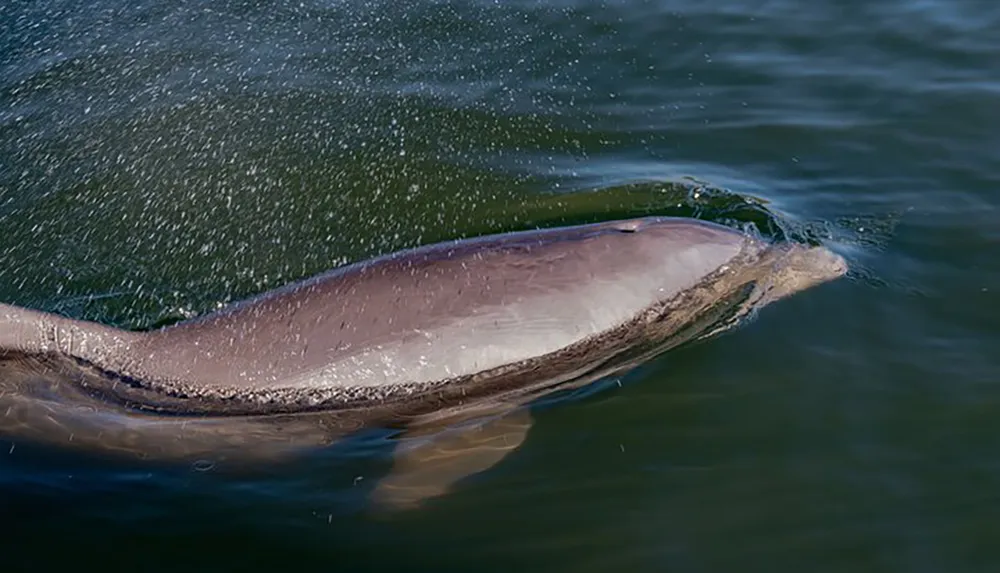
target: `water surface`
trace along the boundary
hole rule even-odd
[[[423,243],[490,232],[649,214],[676,214],[758,224],[766,233],[823,239],[850,259],[856,275],[767,308],[752,324],[719,339],[671,352],[596,393],[536,411],[536,424],[521,450],[420,510],[389,518],[365,511],[366,483],[385,472],[387,462],[372,452],[327,453],[239,478],[205,467],[164,468],[101,460],[9,442],[0,447],[0,545],[6,569],[445,571],[994,571],[1000,559],[1000,415],[1000,304],[1000,140],[1000,5],[986,0],[778,1],[607,0],[483,1],[233,1],[17,0],[0,4],[0,300],[136,329],[168,323],[353,260]]]

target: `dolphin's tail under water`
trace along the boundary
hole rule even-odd
[[[13,439],[51,446],[64,447],[136,459],[193,462],[204,459],[242,461],[277,459],[305,448],[320,446],[330,442],[331,430],[316,415],[233,417],[174,416],[139,410],[107,399],[100,393],[87,391],[107,383],[100,374],[81,366],[76,360],[53,354],[44,355],[5,351],[0,354],[0,439]]]

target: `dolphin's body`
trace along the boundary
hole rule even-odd
[[[365,426],[412,426],[430,419],[453,419],[479,412],[506,412],[541,395],[625,368],[666,348],[725,329],[764,304],[845,274],[845,260],[823,247],[768,242],[727,227],[689,219],[647,218],[506,234],[435,244],[354,264],[270,292],[215,313],[150,332],[132,332],[7,305],[0,306],[0,435],[156,458],[253,457],[326,443]]]

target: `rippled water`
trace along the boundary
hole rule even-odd
[[[728,336],[667,354],[597,393],[541,409],[522,449],[422,509],[387,518],[364,510],[365,477],[384,474],[386,461],[377,453],[321,454],[300,462],[235,477],[209,467],[165,468],[105,461],[8,442],[0,450],[0,543],[5,570],[76,568],[110,570],[705,571],[994,571],[1000,558],[996,514],[1000,501],[1000,343],[1000,189],[1000,4],[984,0],[782,1],[588,1],[264,2],[13,0],[0,6],[0,300],[134,329],[164,324],[359,258],[436,240],[496,231],[645,214],[678,214],[757,224],[768,232],[824,240],[851,259],[854,275],[768,308],[757,320]]]

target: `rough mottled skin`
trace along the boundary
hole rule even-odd
[[[78,446],[160,457],[185,457],[230,449],[245,454],[323,443],[365,425],[393,423],[503,401],[518,402],[628,366],[673,345],[732,326],[745,314],[776,299],[842,275],[847,268],[841,258],[822,247],[772,245],[726,227],[686,219],[650,218],[492,236],[427,246],[352,265],[268,293],[218,312],[148,333],[129,332],[0,304],[0,347],[8,357],[0,371],[0,433],[58,442],[69,432]]]

